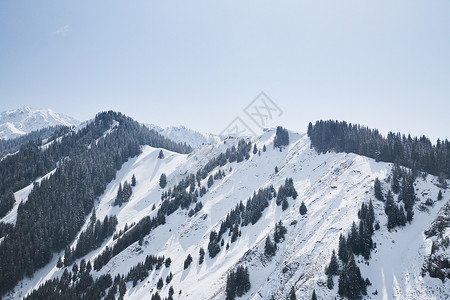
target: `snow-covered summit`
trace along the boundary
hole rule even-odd
[[[197,131],[187,128],[184,126],[174,126],[163,128],[153,124],[146,124],[145,126],[149,128],[154,130],[165,137],[175,142],[181,143],[185,143],[189,145],[194,148],[199,148],[205,145],[215,144],[221,141],[221,138],[217,135],[212,134],[208,133],[201,133]]]
[[[71,126],[79,124],[79,123],[76,119],[54,111],[50,109],[36,109],[28,107],[24,107],[15,110],[11,110],[0,113],[0,139],[10,139],[47,127],[60,125]]]

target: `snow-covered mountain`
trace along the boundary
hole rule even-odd
[[[201,133],[197,131],[187,128],[184,126],[174,126],[163,128],[159,126],[152,124],[146,124],[147,127],[154,130],[165,137],[173,141],[180,143],[185,143],[189,145],[194,148],[199,148],[206,145],[215,144],[221,141],[220,136],[212,134],[206,133]]]
[[[60,125],[69,126],[79,125],[79,122],[73,118],[60,113],[58,113],[50,109],[37,109],[26,107],[25,107],[14,110],[4,111],[0,113],[0,139],[9,139],[24,135],[33,131],[52,126]]]
[[[375,178],[380,178],[384,193],[389,185],[392,164],[379,162],[361,155],[329,152],[319,155],[311,146],[311,142],[306,134],[289,132],[289,145],[282,150],[274,147],[275,130],[269,130],[260,136],[246,140],[256,147],[256,152],[250,151],[247,159],[225,163],[214,168],[209,174],[223,173],[225,177],[214,180],[203,196],[198,199],[204,206],[190,217],[188,209],[178,209],[142,239],[133,243],[110,260],[100,270],[92,272],[94,279],[109,273],[113,278],[119,274],[126,275],[132,267],[145,260],[148,254],[171,258],[171,264],[158,268],[152,268],[142,281],[128,282],[124,299],[148,299],[157,292],[163,298],[168,297],[170,288],[174,289],[173,299],[225,299],[227,275],[238,266],[244,265],[249,269],[251,288],[241,299],[286,299],[293,288],[298,299],[310,299],[314,289],[319,299],[334,299],[338,294],[338,277],[334,277],[334,288],[328,289],[325,268],[329,263],[332,251],[338,249],[339,235],[348,233],[353,223],[358,221],[358,211],[363,203],[374,202],[375,219],[382,227],[372,235],[376,246],[368,263],[358,255],[357,260],[363,277],[371,280],[366,299],[449,299],[450,285],[423,272],[424,265],[432,251],[431,246],[436,237],[427,237],[424,232],[431,226],[446,203],[450,202],[450,191],[443,188],[443,197],[438,202],[438,179],[432,175],[418,177],[413,184],[418,198],[412,223],[389,231],[383,202],[375,199],[373,189]],[[161,194],[171,189],[190,173],[194,173],[233,146],[237,146],[238,140],[232,138],[222,141],[214,136],[203,135],[182,127],[157,131],[176,141],[185,142],[196,148],[191,154],[182,154],[142,145],[142,153],[126,162],[95,204],[96,218],[101,221],[106,216],[116,215],[118,219],[116,233],[148,216],[154,217],[163,204]],[[240,227],[240,234],[236,241],[231,242],[231,231],[225,231],[219,253],[213,259],[207,255],[211,231],[219,231],[221,223],[225,221],[228,213],[242,201],[244,205],[258,189],[273,186],[277,191],[287,178],[292,178],[298,197],[288,197],[288,207],[284,210],[272,198],[257,223]],[[63,252],[54,254],[52,261],[29,278],[23,279],[5,299],[19,299],[48,280],[62,276],[67,268],[56,268],[58,258],[65,256]],[[268,258],[264,251],[266,236],[273,236],[275,224],[280,221],[287,229],[286,237],[278,244],[275,256]],[[129,201],[120,206],[113,206],[119,187],[126,181],[130,182],[133,175],[138,179]],[[110,237],[99,248],[76,260],[79,266],[82,259],[93,263],[100,254],[117,243],[117,239]],[[26,201],[33,184],[15,193],[17,202]],[[0,221],[14,223],[18,206],[16,202],[13,210]],[[167,175],[167,187],[161,188],[159,182],[162,173]],[[199,252],[202,247],[206,253],[203,263],[199,264]],[[307,213],[301,216],[299,209],[302,202],[306,203]],[[442,247],[441,254],[450,258],[450,248]],[[189,254],[194,261],[186,268],[184,262]],[[209,185],[208,177],[198,183],[205,188]],[[90,219],[88,215],[82,230],[88,229]],[[72,242],[72,247],[77,246],[78,238]],[[159,156],[161,150],[165,156],[162,160]],[[173,275],[172,280],[166,280],[169,274]],[[157,287],[162,278],[163,286]]]

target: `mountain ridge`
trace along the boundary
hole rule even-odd
[[[249,270],[251,286],[242,299],[286,299],[293,288],[298,299],[310,299],[313,290],[324,300],[338,295],[338,284],[336,276],[331,290],[326,287],[327,279],[325,272],[332,250],[338,248],[337,239],[339,235],[348,233],[353,222],[357,222],[360,205],[373,200],[376,219],[382,228],[375,231],[373,239],[377,245],[368,261],[356,256],[363,277],[373,282],[368,288],[366,299],[444,299],[450,295],[449,287],[443,282],[428,275],[416,276],[430,253],[433,238],[426,238],[424,234],[443,206],[450,201],[448,189],[439,188],[440,180],[431,175],[417,177],[414,183],[417,190],[417,203],[414,208],[415,217],[410,224],[390,230],[386,228],[387,219],[384,209],[385,203],[374,197],[374,183],[376,178],[380,178],[382,191],[386,195],[390,186],[392,163],[382,162],[358,154],[329,151],[321,154],[315,150],[307,134],[288,131],[288,143],[278,147],[274,146],[276,131],[272,129],[256,137],[244,139],[244,143],[251,144],[251,151],[239,159],[222,161],[221,155],[241,143],[236,137],[202,146],[184,154],[157,147],[141,146],[140,154],[127,160],[121,167],[94,204],[96,217],[101,220],[106,216],[117,216],[116,234],[147,216],[156,217],[164,202],[163,195],[188,177],[212,162],[212,168],[194,184],[194,190],[205,186],[205,193],[186,208],[178,209],[142,238],[137,240],[115,255],[101,268],[92,272],[93,279],[98,279],[109,274],[114,278],[118,274],[126,275],[132,267],[145,260],[147,254],[171,258],[170,265],[152,269],[142,279],[125,281],[126,289],[123,299],[140,299],[158,294],[167,298],[171,286],[175,289],[175,299],[225,299],[227,275],[239,266],[245,265]],[[224,243],[216,257],[209,257],[208,244],[211,231],[218,231],[227,214],[241,202],[245,205],[258,189],[273,185],[277,191],[287,178],[292,178],[298,197],[287,197],[288,206],[285,210],[272,199],[254,225],[239,226],[241,233],[235,242],[230,240],[231,230],[223,234]],[[66,256],[63,251],[54,255],[50,263],[29,279],[23,279],[5,299],[21,298],[47,280],[63,276],[65,270],[73,270],[73,264],[60,268],[56,267],[58,258]],[[267,257],[264,252],[264,240],[274,234],[274,225],[281,220],[288,233],[278,244],[275,256]],[[137,182],[128,201],[120,206],[113,205],[119,185],[131,180],[135,174]],[[115,245],[120,240],[110,236],[100,247],[75,260],[77,266],[84,259],[92,264],[107,248]],[[167,174],[167,187],[161,188],[159,181],[161,173]],[[204,205],[191,216],[189,210],[199,201]],[[86,216],[81,230],[88,229],[92,214]],[[199,263],[199,248],[206,250],[203,264]],[[302,201],[306,204],[308,211],[304,216],[299,211]],[[184,260],[190,254],[194,261],[186,269]],[[75,248],[79,241],[78,235],[69,245]],[[440,189],[444,198],[436,201]],[[157,288],[160,278],[163,282],[162,288]],[[174,275],[168,283],[166,279],[170,274]],[[391,254],[397,259],[394,263],[390,258]],[[224,174],[209,181],[220,172]],[[188,184],[184,190],[188,192],[191,188]],[[23,190],[19,196],[26,197]],[[407,245],[415,245],[410,250]]]
[[[12,139],[46,127],[61,125],[70,127],[78,125],[80,122],[73,118],[63,114],[54,111],[50,109],[36,109],[25,106],[21,108],[13,110],[4,111],[0,113],[0,139]]]

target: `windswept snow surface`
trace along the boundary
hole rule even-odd
[[[367,266],[358,258],[363,277],[368,277],[373,284],[368,289],[367,299],[447,299],[450,292],[450,285],[426,276],[422,278],[420,271],[430,244],[423,234],[441,207],[448,199],[450,193],[446,192],[442,201],[436,202],[429,212],[420,212],[416,208],[414,222],[391,232],[387,232],[384,205],[373,197],[373,184],[376,177],[381,179],[385,188],[389,185],[384,181],[390,173],[391,165],[353,154],[337,153],[317,154],[311,147],[309,138],[304,134],[290,133],[290,145],[282,151],[273,148],[274,129],[252,140],[261,151],[240,163],[229,163],[212,171],[223,170],[226,175],[222,180],[217,180],[201,199],[204,208],[191,217],[187,217],[188,210],[179,210],[166,218],[166,223],[153,230],[140,245],[136,242],[120,253],[98,272],[93,271],[94,277],[107,273],[112,275],[127,274],[130,268],[143,261],[148,254],[169,257],[173,260],[170,268],[163,267],[159,270],[151,270],[149,276],[134,287],[128,282],[125,299],[146,299],[157,291],[156,284],[159,278],[165,278],[172,271],[173,281],[158,291],[162,298],[167,297],[170,285],[175,289],[175,299],[225,299],[225,286],[227,273],[239,265],[247,265],[250,273],[251,289],[241,299],[286,299],[291,288],[295,287],[297,299],[310,299],[314,288],[319,299],[334,299],[337,295],[337,277],[334,278],[335,289],[327,290],[324,269],[329,262],[333,248],[337,250],[339,233],[346,234],[354,221],[358,221],[357,212],[363,202],[374,201],[376,219],[380,222],[381,230],[375,232],[374,239],[377,245]],[[224,141],[198,148],[192,154],[184,155],[164,150],[164,159],[157,159],[160,149],[147,146],[142,147],[142,154],[126,162],[96,204],[97,218],[101,220],[107,215],[117,215],[119,223],[116,232],[148,215],[154,216],[160,204],[161,193],[172,187],[189,173],[194,173],[209,160],[238,142],[232,138]],[[213,260],[208,255],[207,247],[211,230],[218,230],[222,219],[241,201],[245,202],[258,189],[272,184],[277,190],[287,177],[292,177],[299,197],[295,200],[289,199],[289,208],[283,212],[273,199],[256,224],[241,227],[242,235],[232,244],[227,231],[223,236],[224,243],[231,245],[227,251],[224,246]],[[32,279],[23,279],[8,298],[18,299],[47,280],[62,274],[55,266],[59,253],[48,266],[36,273]],[[285,240],[279,244],[275,257],[267,258],[264,254],[264,242],[267,235],[272,235],[275,223],[281,220],[287,229]],[[131,179],[134,173],[137,179],[131,199],[120,207],[113,205],[119,184]],[[426,191],[429,197],[436,199],[438,190],[434,183],[435,178],[429,175],[427,180],[417,179],[416,186],[420,201],[425,201],[422,191]],[[92,260],[107,247],[115,243],[111,237],[99,248],[83,257]],[[158,186],[161,173],[167,174],[168,184],[164,190]],[[189,253],[193,258],[192,264],[185,271],[182,264]],[[200,246],[206,251],[204,264],[198,264]],[[309,212],[304,216],[299,215],[299,207],[303,200]],[[88,227],[89,215],[83,228]],[[263,145],[267,146],[267,152],[262,151]],[[273,172],[276,165],[279,173]],[[206,179],[201,183],[206,187]]]

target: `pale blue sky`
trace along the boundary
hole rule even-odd
[[[92,118],[97,112],[108,109],[119,110],[142,122],[154,123],[163,126],[180,124],[202,131],[218,133],[235,117],[243,115],[242,110],[261,91],[265,91],[285,112],[272,126],[280,124],[293,130],[306,131],[307,123],[319,119],[339,119],[379,128],[383,134],[390,130],[450,139],[450,1],[168,1],[0,1],[0,110],[22,107],[50,108],[82,120]]]

